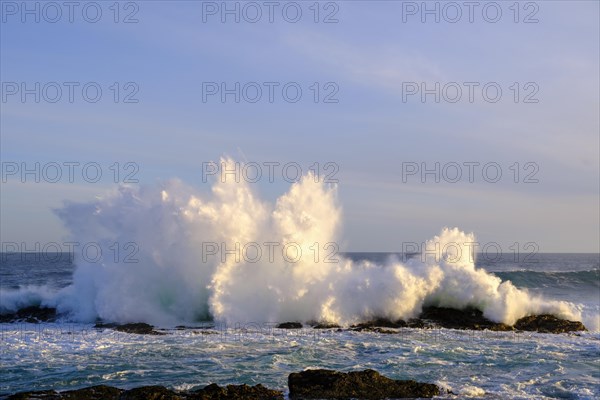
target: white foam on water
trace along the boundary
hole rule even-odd
[[[231,180],[216,180],[209,196],[202,196],[193,188],[177,180],[154,186],[123,186],[104,197],[88,203],[68,203],[57,212],[76,242],[96,242],[106,251],[117,243],[121,251],[117,260],[112,252],[106,252],[101,262],[89,262],[79,255],[72,285],[50,298],[47,293],[40,293],[40,302],[52,303],[78,321],[93,321],[97,318],[118,322],[142,322],[164,325],[211,318],[230,323],[249,321],[323,321],[345,325],[376,317],[395,319],[417,317],[425,304],[456,308],[477,307],[490,320],[512,324],[519,318],[531,314],[548,313],[574,320],[582,319],[579,311],[573,304],[539,298],[475,266],[470,244],[476,242],[474,235],[455,228],[444,228],[426,244],[427,248],[439,248],[439,257],[413,258],[405,262],[391,259],[382,265],[366,261],[356,262],[335,254],[336,262],[328,262],[327,253],[338,241],[342,214],[336,187],[318,182],[310,172],[272,204],[261,199],[247,182]],[[2,307],[14,308],[20,305],[19,294],[2,290]],[[128,262],[126,244],[134,244],[136,252],[131,258],[138,262]],[[207,243],[217,244],[221,250],[215,255],[208,255]],[[222,250],[235,250],[238,245],[240,259]],[[264,243],[277,243],[272,252]],[[36,296],[24,289],[20,296]],[[257,247],[263,253],[254,261]],[[222,159],[232,165],[233,159]]]

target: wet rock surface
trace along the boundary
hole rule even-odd
[[[298,322],[285,322],[277,325],[277,328],[282,329],[300,329],[303,327],[302,323]]]
[[[341,327],[340,325],[333,323],[317,323],[313,325],[314,330],[315,329],[340,329]]]
[[[52,400],[105,400],[118,399],[123,390],[105,385],[99,385],[81,389],[62,392],[61,393],[51,390],[47,391],[27,392],[18,393],[8,397],[8,399],[15,400],[41,399]]]
[[[109,324],[97,323],[94,328],[109,328],[121,332],[137,334],[152,335],[165,335],[165,333],[154,330],[154,326],[144,323],[139,323],[117,324]]]
[[[440,388],[433,384],[417,382],[413,380],[394,380],[386,377],[373,370],[344,373],[331,370],[318,369],[289,374],[288,383],[291,399],[374,399],[397,398],[430,398],[440,394]]]
[[[537,315],[525,317],[520,319],[515,323],[514,327],[519,330],[526,331],[535,331],[543,333],[564,333],[578,331],[587,331],[586,327],[581,322],[565,320],[558,318],[552,315],[543,314],[541,315]]]
[[[275,390],[269,389],[260,384],[254,386],[242,385],[229,385],[225,387],[220,387],[216,384],[212,384],[199,391],[191,393],[187,399],[210,400],[216,399],[221,400],[237,399],[256,400],[283,399],[283,392]]]
[[[581,322],[565,320],[552,315],[544,314],[524,317],[520,319],[512,326],[501,323],[494,322],[484,317],[481,310],[474,308],[468,308],[461,310],[442,307],[429,306],[424,308],[418,318],[406,321],[402,320],[393,321],[383,318],[378,318],[349,327],[353,331],[362,331],[384,333],[396,333],[392,329],[407,328],[437,328],[503,331],[532,331],[544,333],[564,333],[588,330]],[[0,314],[0,323],[6,323],[25,322],[29,323],[52,322],[56,321],[59,316],[56,309],[51,307],[29,306],[15,312]],[[120,332],[149,335],[163,335],[167,333],[153,329],[155,328],[151,325],[144,323],[135,323],[119,324],[98,322],[94,328],[109,328]],[[302,329],[303,325],[299,322],[285,322],[277,325],[278,329]],[[335,329],[342,330],[337,324],[325,323],[313,323],[313,329]],[[184,326],[178,326],[175,330],[192,329]]]
[[[202,389],[188,392],[179,392],[170,390],[162,386],[145,386],[127,390],[101,385],[76,390],[60,392],[54,391],[23,392],[7,397],[11,400],[31,400],[35,399],[54,400],[243,400],[268,400],[272,399],[283,400],[283,392],[269,389],[259,384],[254,386],[242,385],[230,385],[222,387],[215,384],[211,384]]]
[[[496,323],[484,317],[482,311],[474,308],[467,308],[463,310],[459,310],[450,308],[438,307],[424,307],[419,319],[426,322],[430,321],[436,326],[452,329],[459,329],[482,330],[486,329],[496,331],[511,331],[514,327],[501,323]]]
[[[30,306],[28,307],[22,308],[15,312],[0,314],[0,323],[26,322],[30,323],[51,322],[55,321],[57,317],[56,308],[35,306]]]
[[[418,318],[405,321],[401,320],[393,321],[381,318],[349,327],[353,331],[362,331],[391,334],[400,332],[394,329],[407,327],[412,328],[441,328],[471,330],[512,331],[516,330],[523,331],[532,331],[544,333],[563,333],[587,330],[581,322],[564,320],[552,315],[540,315],[528,316],[520,319],[512,326],[502,323],[494,322],[484,317],[482,311],[475,308],[467,308],[463,310],[432,306],[423,308],[422,312]]]

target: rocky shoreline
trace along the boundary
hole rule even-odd
[[[586,327],[581,322],[564,320],[551,315],[534,315],[521,318],[512,326],[491,321],[485,318],[480,310],[471,308],[461,310],[437,307],[425,307],[417,319],[392,321],[388,319],[380,318],[348,327],[316,322],[306,325],[296,321],[274,324],[273,328],[284,330],[289,329],[327,329],[334,335],[338,332],[371,332],[383,334],[400,334],[404,328],[425,329],[441,328],[466,330],[523,331],[558,334],[572,332],[585,331]],[[330,370],[312,369],[299,372],[291,373],[288,377],[289,398],[293,400],[308,399],[369,399],[402,398],[429,398],[443,394],[442,389],[434,384],[405,380],[394,380],[381,375],[373,369],[346,373]],[[212,384],[201,389],[190,391],[175,391],[162,386],[146,386],[130,389],[125,389],[102,385],[61,392],[51,390],[13,394],[7,399],[88,400],[139,400],[193,400],[284,399],[284,392],[262,386],[234,385],[220,386]],[[0,322],[5,323],[25,322],[34,323],[60,321],[61,317],[54,308],[31,306],[13,313],[0,315]],[[115,324],[98,321],[95,329],[109,329],[130,334],[153,335],[166,335],[174,330],[156,329],[151,325],[144,323]],[[217,334],[214,330],[195,327],[177,326],[176,330],[190,329],[199,334]]]
[[[310,399],[370,399],[411,398],[429,398],[441,394],[441,389],[435,384],[417,382],[412,380],[394,380],[381,375],[373,370],[368,370],[345,373],[331,370],[315,369],[290,374],[288,378],[289,396],[291,400]],[[174,391],[162,386],[145,386],[127,390],[104,385],[95,386],[60,392],[52,390],[19,393],[9,396],[7,400],[31,400],[35,399],[54,400],[243,400],[284,400],[284,392],[267,388],[259,384],[254,386],[242,385],[229,385],[222,387],[212,384],[201,389],[190,391]]]
[[[343,328],[335,324],[321,323],[316,322],[310,325],[315,329],[331,329],[339,331],[362,331],[394,334],[400,332],[396,328],[418,328],[425,329],[440,328],[470,330],[510,331],[524,331],[556,334],[588,330],[581,322],[565,320],[552,315],[546,314],[527,316],[520,319],[512,326],[501,323],[494,322],[484,317],[482,311],[475,308],[468,308],[461,310],[449,308],[428,306],[424,307],[419,317],[414,319],[392,321],[388,319],[379,318],[352,326],[348,328]],[[53,322],[60,318],[55,308],[30,306],[14,312],[0,315],[0,323],[26,322],[30,323]],[[153,326],[145,323],[137,323],[119,324],[98,322],[94,327],[99,328],[108,328],[123,332],[139,334],[162,335],[167,333],[155,330]],[[300,329],[304,327],[302,323],[295,321],[277,324],[276,329]]]

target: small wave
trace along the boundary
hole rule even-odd
[[[583,287],[587,287],[600,288],[600,269],[595,269],[591,270],[556,272],[545,272],[526,270],[498,272],[492,272],[504,281],[510,281],[518,287],[536,288],[553,287],[570,287],[574,288]]]
[[[57,291],[47,286],[29,285],[14,289],[6,289],[0,290],[0,314],[8,313],[17,311],[17,310],[31,306],[55,307],[57,299]]]

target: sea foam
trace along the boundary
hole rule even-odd
[[[439,250],[439,256],[405,260],[390,259],[381,265],[366,261],[353,261],[336,253],[342,214],[337,197],[337,187],[320,182],[309,172],[272,204],[261,199],[249,183],[232,179],[215,181],[210,196],[201,196],[197,190],[176,179],[156,186],[122,186],[103,197],[88,203],[68,203],[57,212],[75,241],[98,243],[105,252],[101,261],[92,262],[77,254],[73,284],[59,292],[51,302],[45,294],[44,303],[55,303],[59,310],[80,321],[92,321],[97,318],[117,322],[146,322],[159,325],[210,319],[231,323],[254,321],[321,321],[346,325],[377,317],[395,319],[417,317],[424,305],[460,308],[471,306],[481,309],[486,317],[494,321],[512,324],[519,318],[530,314],[549,313],[565,318],[577,320],[581,318],[575,306],[566,302],[550,301],[534,296],[495,276],[475,267],[472,243],[476,242],[474,235],[455,228],[446,228],[426,243],[425,248]]]

